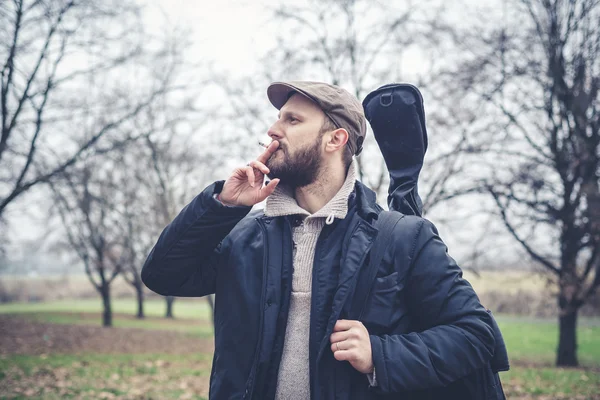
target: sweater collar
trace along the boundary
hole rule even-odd
[[[299,206],[296,200],[292,189],[284,185],[279,185],[271,195],[267,199],[265,207],[265,215],[269,217],[276,217],[290,215],[299,215],[312,218],[327,218],[327,223],[331,224],[335,218],[344,219],[348,212],[348,199],[354,188],[356,181],[356,169],[353,161],[350,166],[344,183],[336,195],[322,208],[312,215],[307,211]]]

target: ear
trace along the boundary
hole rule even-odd
[[[326,144],[325,151],[330,152],[335,152],[339,150],[344,148],[348,140],[349,136],[348,132],[342,128],[337,129],[330,132],[325,135],[326,139]]]

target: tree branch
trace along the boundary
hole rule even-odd
[[[40,176],[24,184],[19,187],[15,187],[11,193],[4,199],[0,203],[0,216],[8,204],[31,187],[39,183],[47,182],[55,176],[63,172],[78,161],[86,151],[92,148],[105,133],[120,126],[122,123],[134,117],[154,100],[154,97],[163,92],[163,89],[155,92],[150,96],[150,99],[140,104],[132,111],[126,114],[117,120],[107,124],[103,127],[80,147],[71,157],[50,172]]]
[[[65,53],[66,39],[63,39],[61,46],[60,54],[53,66],[53,70],[48,79],[46,87],[43,94],[41,106],[37,107],[36,116],[36,127],[30,146],[26,162],[14,186],[14,190],[20,186],[33,160],[36,149],[36,143],[40,134],[43,121],[42,116],[44,112],[47,101],[49,97],[49,93],[53,85],[53,79],[56,74],[58,65],[62,59]]]
[[[62,9],[60,11],[56,21],[51,27],[46,37],[44,45],[32,72],[31,73],[27,81],[26,85],[20,98],[16,109],[13,115],[10,123],[8,127],[8,136],[10,133],[16,124],[24,103],[29,99],[29,91],[34,80],[35,79],[44,59],[46,58],[47,52],[53,37],[62,21],[65,14],[74,4],[72,0]]]
[[[512,225],[509,221],[506,212],[507,210],[500,200],[500,195],[490,186],[488,186],[487,189],[494,199],[498,207],[503,221],[506,227],[509,231],[512,236],[516,239],[532,258],[537,261],[551,271],[560,276],[560,269],[547,260],[532,249],[518,234]]]
[[[23,0],[18,0],[17,10],[15,24],[15,28],[12,41],[7,60],[0,75],[0,82],[2,85],[0,97],[2,113],[2,130],[0,138],[0,161],[7,146],[8,138],[10,134],[10,130],[7,124],[8,122],[8,95],[12,82],[15,66],[16,51],[21,24],[22,15]],[[8,69],[7,79],[5,84],[4,78],[7,70]]]

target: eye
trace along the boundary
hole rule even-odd
[[[290,116],[289,115],[288,120],[289,122],[293,124],[294,123],[298,122],[298,119],[294,118],[296,117]]]

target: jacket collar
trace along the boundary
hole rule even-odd
[[[356,198],[357,206],[357,212],[362,218],[371,223],[373,219],[377,219],[379,214],[383,209],[377,203],[377,198],[376,193],[361,182],[357,180],[355,187]]]

